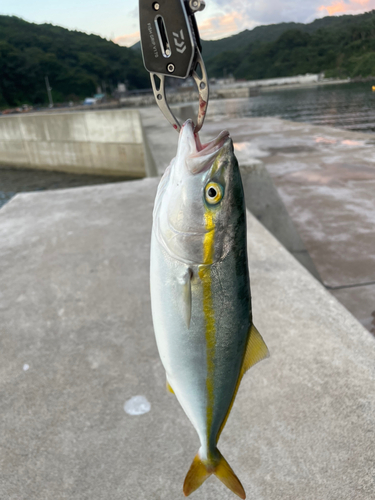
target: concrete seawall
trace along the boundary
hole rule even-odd
[[[68,113],[39,114],[8,116],[0,118],[0,165],[80,173],[119,175],[122,174],[133,177],[140,177],[154,175],[148,152],[145,148],[141,121],[138,110],[121,110]]]

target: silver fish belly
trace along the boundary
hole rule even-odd
[[[252,322],[250,287],[247,256],[246,227],[246,214],[241,177],[229,134],[225,132],[209,144],[202,146],[193,131],[193,125],[189,120],[181,130],[177,156],[167,170],[160,184],[155,202],[151,249],[151,300],[155,334],[160,357],[166,372],[167,385],[174,393],[198,434],[201,446],[186,477],[183,491],[186,496],[196,490],[211,474],[215,474],[223,483],[241,498],[245,498],[245,492],[239,480],[217,448],[217,442],[228,417],[243,375],[249,367],[268,356],[267,348]]]

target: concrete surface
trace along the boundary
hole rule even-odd
[[[182,482],[198,447],[198,437],[172,395],[165,390],[165,378],[157,352],[151,324],[148,270],[152,206],[157,184],[156,178],[128,183],[18,195],[0,210],[0,415],[0,498],[10,500],[151,500],[182,500]],[[317,282],[251,214],[248,219],[250,265],[255,322],[270,348],[271,358],[254,367],[244,379],[219,447],[239,476],[251,500],[368,500],[373,497],[375,472],[375,339]],[[213,476],[191,497],[197,500],[223,500],[236,498]],[[134,417],[124,412],[124,403],[141,394],[152,404],[150,412]]]
[[[0,117],[0,165],[70,172],[111,175],[124,175],[141,178],[148,174],[147,157],[144,150],[142,129],[138,110],[122,110],[107,111],[25,114],[4,116]]]
[[[274,184],[270,175],[262,162],[257,163],[253,160],[247,165],[250,160],[246,158],[241,161],[241,171],[245,195],[246,205],[250,211],[284,246],[319,282],[321,279],[313,261],[308,253],[300,236]]]
[[[148,143],[154,159],[158,174],[161,176],[176,154],[178,141],[179,136],[162,114],[160,110],[155,106],[143,108],[139,110],[144,132],[147,138]],[[191,105],[186,106],[181,106],[173,107],[174,110],[178,109],[177,114],[180,115],[180,110],[183,110],[184,121],[190,117],[189,113],[194,111]]]
[[[368,330],[375,335],[375,284],[365,285],[329,290]]]

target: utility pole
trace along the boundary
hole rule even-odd
[[[53,108],[53,103],[51,91],[53,89],[50,86],[48,76],[45,76],[45,81],[48,95],[49,101],[49,108]]]

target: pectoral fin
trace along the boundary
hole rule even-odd
[[[192,311],[192,302],[191,281],[193,273],[191,269],[187,268],[186,272],[183,275],[179,280],[181,287],[182,312],[186,324],[188,329],[190,328],[190,324]]]
[[[171,386],[168,381],[167,379],[166,384],[167,391],[168,391],[173,394],[174,394],[173,388]]]

